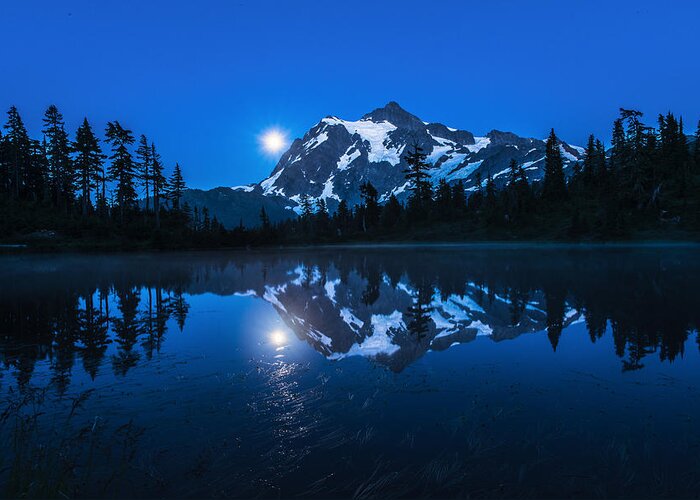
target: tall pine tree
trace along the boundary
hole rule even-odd
[[[4,140],[5,160],[7,172],[5,176],[5,190],[12,198],[17,200],[27,194],[24,189],[25,183],[25,175],[30,168],[31,160],[31,142],[21,117],[15,106],[12,106],[7,112],[8,120],[4,127],[7,131]]]
[[[153,195],[153,203],[155,218],[155,224],[157,229],[160,229],[160,219],[161,197],[167,190],[167,183],[163,173],[163,167],[160,156],[157,152],[154,143],[151,143],[151,160],[152,164],[151,169],[151,180]]]
[[[108,170],[110,177],[116,184],[116,194],[120,217],[120,222],[124,222],[124,214],[135,207],[137,194],[135,188],[136,167],[131,153],[128,147],[135,142],[132,132],[128,129],[124,129],[118,121],[114,121],[107,124],[106,134],[107,142],[111,144],[112,154],[110,157],[111,163]]]
[[[102,166],[104,158],[98,139],[94,134],[86,117],[81,126],[77,129],[75,142],[73,144],[73,149],[76,154],[74,162],[79,186],[81,193],[82,216],[86,216],[92,207],[91,196],[92,189],[98,190],[103,171]]]
[[[427,156],[423,151],[423,149],[414,143],[413,150],[404,156],[404,160],[408,166],[404,173],[407,180],[410,184],[409,188],[413,191],[414,196],[422,198],[427,184],[429,190],[429,184],[427,180],[430,177],[427,171],[431,166],[426,162]]]
[[[181,200],[186,186],[183,178],[181,169],[178,163],[176,163],[173,173],[169,181],[169,198],[175,211],[180,209]]]
[[[560,201],[566,197],[566,183],[563,168],[563,162],[560,149],[559,141],[553,128],[546,142],[545,167],[542,194],[543,199],[550,201]]]
[[[55,105],[50,105],[46,110],[43,121],[44,125],[43,131],[47,141],[47,160],[52,194],[55,205],[67,211],[75,201],[75,193],[76,177],[71,156],[71,146],[62,115]]]
[[[369,182],[365,182],[360,187],[360,193],[362,200],[362,227],[364,232],[372,229],[376,227],[379,221],[380,211],[378,200],[378,193],[375,187]]]
[[[145,198],[145,204],[144,213],[148,214],[150,207],[150,186],[152,178],[152,159],[151,155],[152,151],[147,139],[143,133],[140,137],[136,153],[136,158],[138,173],[139,184],[144,188]]]

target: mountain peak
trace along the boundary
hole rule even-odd
[[[383,109],[391,109],[401,111],[406,111],[395,101],[389,101],[384,107]]]
[[[389,101],[384,107],[378,108],[363,116],[362,119],[378,122],[379,121],[386,121],[394,125],[399,128],[405,128],[413,130],[423,128],[424,126],[423,122],[416,116],[406,111],[395,101]]]

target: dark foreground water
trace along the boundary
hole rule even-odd
[[[263,253],[194,253],[165,255],[0,257],[0,496],[153,496],[368,497],[463,496],[488,497],[620,497],[697,496],[700,492],[700,357],[697,334],[700,317],[700,251],[696,248],[587,249],[485,248],[395,248]]]

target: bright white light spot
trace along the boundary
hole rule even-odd
[[[279,330],[274,330],[270,335],[270,341],[277,346],[281,346],[285,344],[287,341],[287,337],[285,333],[283,331]]]
[[[260,137],[260,142],[264,151],[270,154],[277,154],[288,147],[288,140],[286,134],[282,131],[278,129],[268,129]]]

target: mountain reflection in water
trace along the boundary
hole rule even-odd
[[[700,352],[698,345],[700,257],[696,247],[411,247],[133,255],[7,256],[0,258],[0,488],[5,497],[473,497],[689,497],[697,494],[700,438],[695,416],[700,414]]]
[[[9,285],[0,289],[0,354],[6,366],[16,369],[20,387],[29,381],[36,361],[50,358],[55,385],[66,388],[73,365],[79,360],[92,377],[107,363],[116,374],[124,375],[142,360],[149,360],[166,340],[168,327],[186,327],[189,297],[204,294],[254,297],[268,302],[296,336],[330,359],[364,355],[398,373],[429,350],[441,351],[484,335],[497,342],[544,330],[555,352],[565,327],[584,321],[592,343],[604,335],[609,324],[623,370],[642,369],[645,356],[654,355],[669,362],[684,352],[690,334],[698,329],[700,260],[695,249],[665,251],[612,249],[601,251],[541,249],[536,251],[524,248],[505,250],[413,249],[235,254],[198,254],[3,258],[0,271]],[[107,357],[107,346],[114,343],[116,352]]]

